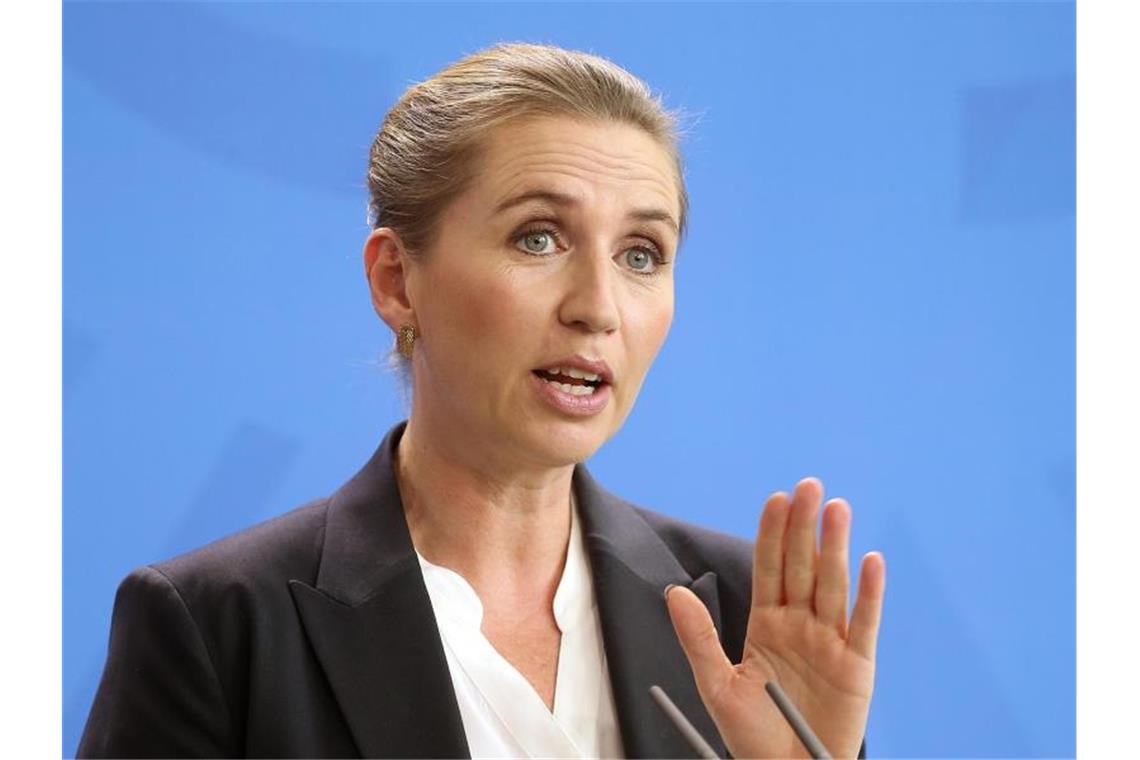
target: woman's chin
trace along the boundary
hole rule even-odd
[[[530,436],[532,441],[531,448],[543,461],[549,462],[553,466],[565,466],[583,462],[590,458],[610,437],[610,431],[599,424],[600,420],[580,421],[562,421],[540,425]]]

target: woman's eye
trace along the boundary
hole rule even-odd
[[[651,274],[656,270],[657,262],[653,253],[645,248],[636,247],[625,250],[622,254],[627,265],[636,272],[644,274]]]
[[[552,233],[547,231],[533,231],[522,234],[518,239],[517,245],[520,249],[529,254],[538,255],[553,253],[556,247],[556,242]]]

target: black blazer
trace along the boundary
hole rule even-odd
[[[393,456],[404,424],[391,430],[367,465],[333,495],[169,561],[135,570],[122,582],[116,597],[106,667],[77,752],[80,757],[250,756],[259,757],[468,757],[469,752],[438,629],[408,530],[393,468]],[[682,523],[636,507],[603,490],[581,465],[572,476],[595,588],[623,747],[628,757],[682,757],[694,754],[647,694],[648,686],[659,683],[722,756],[724,745],[703,705],[666,611],[662,592],[669,583],[690,586],[709,607],[730,658],[739,662],[750,602],[751,546],[747,541]]]

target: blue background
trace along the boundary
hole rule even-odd
[[[684,5],[66,4],[64,11],[64,446],[64,748],[73,753],[101,671],[116,583],[134,566],[168,557],[332,491],[362,464],[404,408],[397,381],[383,366],[392,336],[371,310],[359,256],[366,231],[363,173],[372,132],[403,89],[463,55],[502,39],[547,42],[597,52],[626,66],[695,117],[685,145],[692,229],[677,268],[677,313],[673,331],[624,430],[591,460],[592,471],[613,491],[662,511],[751,538],[764,495],[811,473],[854,506],[853,557],[880,548],[888,560],[888,591],[867,747],[874,756],[1070,756],[1075,753],[1074,420],[1074,6],[1070,3]]]

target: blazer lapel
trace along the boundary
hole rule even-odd
[[[391,461],[404,426],[400,424],[389,433],[369,463],[330,499],[320,568],[316,588],[296,579],[289,585],[306,632],[363,757],[470,757],[469,751],[438,628],[407,527]]]
[[[390,431],[369,463],[330,499],[321,563],[315,587],[297,579],[289,583],[303,626],[363,757],[471,757],[438,628],[407,527],[393,468],[394,452],[404,428],[402,423]],[[715,573],[692,579],[663,542],[632,506],[602,489],[581,465],[574,472],[574,483],[601,621],[606,658],[625,751],[628,757],[692,757],[693,751],[648,695],[648,687],[659,684],[718,753],[724,756],[724,745],[697,692],[689,666],[677,640],[662,595],[667,584],[687,585],[705,602],[719,631],[721,627]]]
[[[677,639],[662,596],[668,584],[684,585],[692,589],[709,609],[718,630],[721,626],[715,573],[708,572],[695,580],[684,570],[670,550],[632,506],[602,489],[581,465],[575,469],[574,484],[592,571],[608,667],[625,751],[628,757],[691,757],[695,753],[648,694],[649,686],[660,685],[718,754],[725,755],[724,745],[700,698],[689,665]]]

